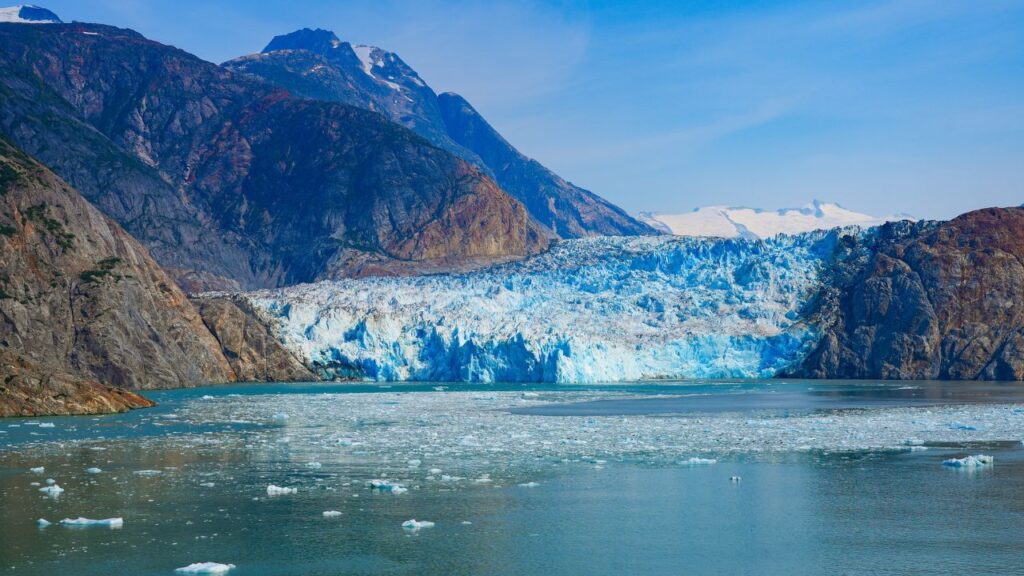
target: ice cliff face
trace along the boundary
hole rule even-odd
[[[800,321],[800,312],[817,290],[820,273],[829,259],[842,232],[832,231],[756,240],[658,237],[585,239],[560,242],[549,252],[529,260],[468,274],[335,281],[248,294],[249,302],[276,327],[279,337],[323,377],[351,377],[384,380],[604,382],[642,379],[770,376],[801,359],[816,338],[813,330]]]

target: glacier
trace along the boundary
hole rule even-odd
[[[530,259],[467,273],[409,277],[346,279],[248,293],[243,296],[275,331],[279,339],[325,379],[361,379],[383,381],[524,382],[589,383],[694,378],[770,377],[802,358],[817,339],[814,327],[801,320],[801,312],[820,288],[823,274],[842,235],[872,233],[849,227],[759,240],[679,237],[601,237],[557,242],[551,250]]]

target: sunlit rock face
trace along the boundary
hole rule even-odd
[[[815,330],[801,320],[800,312],[819,289],[821,273],[831,259],[841,236],[862,232],[834,230],[757,241],[661,237],[580,239],[558,243],[551,251],[529,260],[468,274],[346,280],[251,293],[246,298],[273,326],[280,338],[323,377],[392,380],[597,382],[674,378],[771,376],[801,359],[816,339]]]

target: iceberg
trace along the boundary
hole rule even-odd
[[[41,467],[36,467],[30,468],[30,472],[34,473],[35,474],[41,474],[45,473],[45,467],[39,466]]]
[[[969,456],[962,458],[954,458],[945,460],[941,463],[947,467],[970,469],[983,467],[994,464],[994,458],[989,455],[978,454],[978,455]]]
[[[243,296],[274,330],[277,338],[325,379],[352,378],[381,381],[524,382],[587,383],[689,378],[771,377],[803,357],[818,338],[815,330],[799,316],[820,288],[841,236],[873,233],[839,229],[759,240],[667,237],[599,237],[558,242],[550,251],[527,260],[463,274],[348,279],[247,293]]]
[[[120,517],[96,520],[80,517],[76,519],[66,518],[60,521],[60,525],[67,527],[100,527],[119,528],[123,527],[123,518]]]
[[[402,523],[402,528],[411,531],[417,531],[423,528],[431,528],[435,526],[434,522],[426,521],[418,521],[414,519],[410,519]]]
[[[709,458],[691,457],[683,461],[682,460],[682,464],[690,466],[701,466],[712,465],[717,463],[717,459]]]
[[[47,520],[43,518],[39,518],[37,521],[37,526],[40,528],[45,528],[52,525],[52,523]]]
[[[368,484],[371,490],[376,490],[382,492],[386,492],[394,494],[401,494],[407,492],[406,488],[400,484],[395,483],[385,480],[375,479],[369,481]]]
[[[237,567],[233,564],[226,564],[211,562],[200,562],[191,564],[187,566],[175,569],[175,573],[180,574],[208,575],[224,574]]]
[[[65,490],[56,484],[52,484],[39,488],[39,491],[42,492],[48,496],[53,497],[59,496]]]
[[[98,474],[102,472],[103,471],[99,468],[95,467],[91,467],[84,470],[89,474]]]
[[[273,496],[293,494],[297,494],[297,488],[291,487],[280,487],[272,484],[267,486],[266,491],[268,496]]]
[[[331,510],[327,511],[322,512],[323,517],[328,518],[332,518],[339,517],[343,514],[339,511]]]

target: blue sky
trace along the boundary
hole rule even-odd
[[[945,218],[979,206],[1024,204],[1024,0],[870,0],[853,2],[655,1],[542,2],[491,0],[352,1],[268,0],[217,2],[206,0],[38,0],[66,20],[96,21],[128,27],[216,62],[261,49],[272,36],[306,26],[332,29],[344,40],[377,45],[399,53],[437,91],[461,92],[517,147],[580,186],[587,187],[630,210],[683,211],[710,203],[773,208],[801,205],[815,198],[876,214],[906,212],[920,217]]]

